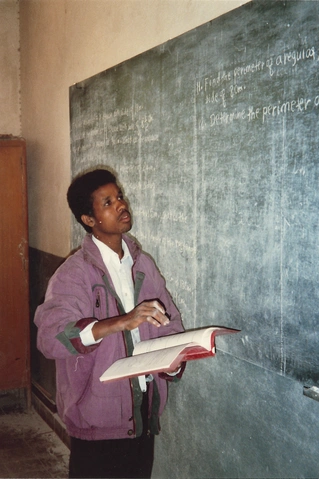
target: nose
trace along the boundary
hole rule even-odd
[[[119,212],[120,211],[127,209],[127,204],[125,200],[123,199],[118,199],[117,202],[116,206]]]

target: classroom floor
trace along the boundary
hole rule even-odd
[[[32,407],[30,413],[16,407],[9,408],[2,408],[0,405],[0,478],[68,478],[68,468],[69,450],[59,438]]]

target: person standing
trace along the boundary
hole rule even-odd
[[[181,317],[166,288],[165,282],[152,259],[127,235],[133,225],[128,205],[113,173],[106,169],[95,169],[76,178],[69,187],[67,194],[68,204],[76,219],[87,232],[80,249],[66,260],[58,269],[49,281],[44,303],[37,308],[34,321],[38,328],[37,341],[38,349],[48,358],[55,360],[57,388],[56,401],[59,414],[66,426],[71,442],[69,477],[132,478],[151,477],[154,451],[154,436],[160,432],[159,418],[163,411],[167,398],[167,382],[179,379],[183,372],[183,365],[175,371],[104,383],[99,382],[99,378],[106,369],[119,358],[131,355],[136,342],[176,333],[183,332]]]

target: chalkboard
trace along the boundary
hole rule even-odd
[[[319,3],[310,1],[264,2],[255,1],[71,87],[70,100],[72,175],[101,164],[115,169],[129,199],[134,218],[133,234],[156,261],[181,312],[187,329],[209,325],[217,325],[241,329],[241,334],[220,338],[217,346],[227,353],[310,385],[319,383],[319,238],[318,217],[319,203],[318,124],[319,102]],[[73,225],[74,246],[79,244],[83,234],[79,225]]]

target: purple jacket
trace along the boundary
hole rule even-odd
[[[121,303],[114,290],[111,279],[97,247],[92,240],[91,235],[87,235],[84,239],[81,249],[67,259],[58,269],[49,282],[44,303],[38,307],[35,316],[35,323],[38,328],[37,342],[39,350],[47,357],[56,361],[57,396],[56,401],[59,414],[66,425],[69,435],[88,440],[131,438],[139,436],[141,432],[140,403],[142,394],[136,380],[126,379],[108,383],[101,383],[98,378],[116,360],[131,354],[130,333],[122,332],[109,335],[96,345],[84,347],[78,334],[90,322],[116,316],[124,312]],[[169,325],[157,328],[145,322],[139,327],[142,340],[163,336],[183,331],[180,315],[166,289],[164,280],[158,271],[152,259],[141,251],[137,244],[124,234],[123,238],[129,247],[133,260],[133,273],[136,305],[145,300],[158,299],[163,303],[170,318]],[[150,383],[149,395],[150,399],[149,413],[151,433],[158,433],[159,429],[158,419],[164,408],[167,397],[167,382],[164,375],[154,375],[155,380]]]

